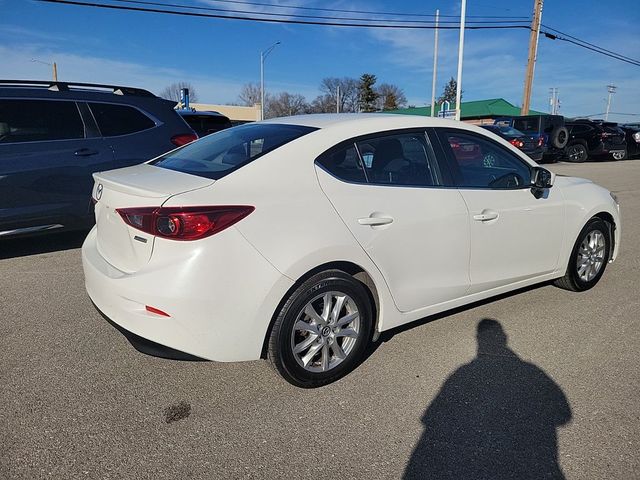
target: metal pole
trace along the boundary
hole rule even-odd
[[[463,55],[464,41],[465,19],[466,11],[466,0],[462,0],[461,7],[460,32],[459,40],[458,63],[457,77],[456,94],[456,108],[455,119],[460,121],[461,107],[461,103],[462,69]]]
[[[56,62],[53,62],[52,69],[53,67],[53,79],[56,83],[58,80],[57,70],[57,66]]]
[[[436,11],[435,23],[434,44],[433,72],[432,84],[431,107],[431,117],[435,117],[435,99],[436,95],[437,73],[438,46],[439,27],[439,8]]]
[[[260,89],[261,99],[261,113],[260,120],[264,120],[264,52],[261,52],[260,57],[260,79],[261,85]]]
[[[529,113],[533,79],[534,75],[535,65],[537,57],[537,52],[540,28],[542,19],[543,0],[534,0],[534,8],[529,43],[528,60],[525,78],[522,107],[521,108],[521,115],[526,115]]]
[[[609,85],[607,86],[608,94],[607,104],[605,116],[605,121],[608,121],[612,97],[612,94],[614,94],[617,87],[614,85]]]
[[[340,113],[340,87],[338,84],[336,92],[336,113]]]
[[[261,120],[264,120],[264,105],[265,101],[264,80],[264,61],[269,54],[275,47],[282,42],[278,41],[265,50],[261,52],[260,59],[260,66],[261,86],[260,91],[261,89]]]

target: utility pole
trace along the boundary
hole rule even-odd
[[[436,95],[437,73],[438,47],[439,25],[439,9],[437,9],[435,19],[435,28],[434,49],[433,68],[432,88],[431,103],[431,117],[435,117],[435,101]]]
[[[466,5],[466,0],[462,0],[461,7],[460,32],[459,39],[458,64],[456,92],[456,108],[455,119],[460,121],[461,109],[462,76],[463,49],[464,47],[464,33],[465,27]]]
[[[529,113],[533,79],[534,77],[535,63],[537,58],[537,54],[539,35],[542,16],[543,0],[534,0],[534,8],[529,42],[528,59],[527,67],[525,77],[524,90],[521,111],[521,115],[526,115]]]
[[[612,95],[616,93],[617,86],[611,84],[607,85],[608,95],[606,110],[605,117],[605,121],[608,121],[612,97]]]
[[[56,83],[58,80],[57,70],[57,66],[56,62],[53,62],[52,66],[53,70],[53,79]]]
[[[340,113],[340,86],[338,85],[336,89],[336,113]]]

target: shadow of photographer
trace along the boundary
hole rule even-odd
[[[507,337],[498,321],[484,318],[477,326],[477,356],[469,363],[460,367],[447,379],[437,396],[426,410],[422,418],[425,430],[411,457],[404,473],[403,479],[563,479],[564,475],[558,462],[557,428],[571,421],[571,410],[568,401],[560,387],[540,368],[519,358],[507,345]]]

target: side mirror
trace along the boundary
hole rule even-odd
[[[553,176],[551,172],[541,167],[534,167],[532,173],[532,186],[531,191],[533,195],[537,198],[542,197],[545,189],[551,188],[553,183]]]

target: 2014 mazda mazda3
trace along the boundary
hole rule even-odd
[[[275,119],[221,131],[137,166],[95,174],[94,194],[96,225],[86,239],[82,252],[87,291],[97,308],[120,327],[157,344],[209,360],[238,361],[267,357],[287,381],[302,387],[317,387],[342,377],[359,363],[368,345],[381,332],[436,313],[550,279],[561,287],[580,292],[594,286],[617,255],[621,230],[618,201],[609,191],[584,179],[557,176],[539,166],[506,141],[479,127],[458,122],[411,115],[312,115]]]

